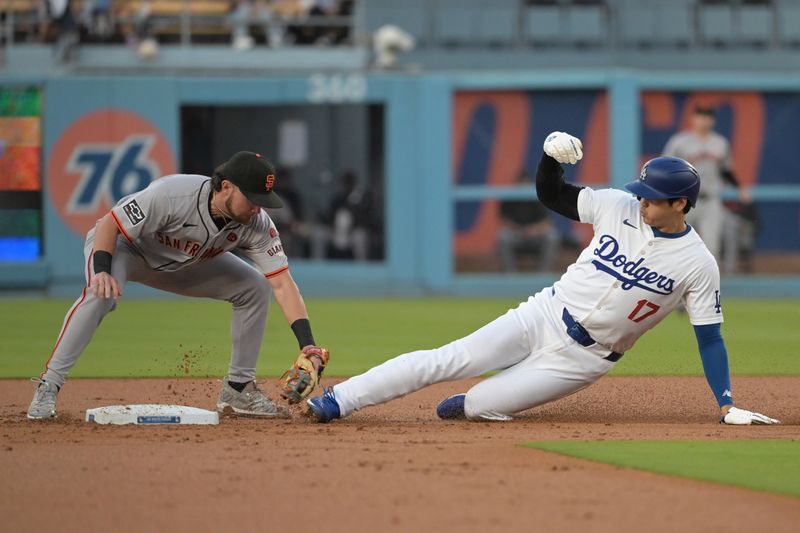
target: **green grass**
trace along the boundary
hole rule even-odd
[[[536,442],[524,444],[529,447],[584,459],[663,474],[689,478],[800,497],[800,441],[776,440],[731,440],[727,441],[558,441]]]
[[[121,299],[118,309],[107,316],[73,371],[72,377],[123,377],[178,376],[217,376],[226,373],[230,345],[229,324],[231,311],[228,304],[203,299]],[[333,356],[328,375],[355,375],[399,353],[438,346],[467,334],[497,317],[519,302],[511,299],[424,298],[416,299],[308,299],[316,341],[331,348]],[[788,300],[739,300],[726,302],[723,332],[730,354],[733,375],[800,375],[800,358],[795,356],[800,337],[798,303]],[[51,351],[70,300],[17,300],[5,299],[0,301],[0,377],[27,377],[39,374]],[[614,372],[619,375],[703,375],[693,332],[685,315],[673,314],[648,334],[621,360]],[[279,375],[294,359],[298,346],[277,305],[273,301],[259,365],[259,375]]]

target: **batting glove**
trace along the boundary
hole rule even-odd
[[[727,414],[719,422],[730,425],[767,425],[780,424],[780,421],[766,416],[762,414],[741,409],[735,407],[731,407]]]
[[[560,163],[566,163],[575,164],[578,160],[582,159],[583,154],[582,149],[582,142],[578,138],[563,132],[552,132],[546,139],[543,146],[544,152],[549,156],[555,159]]]

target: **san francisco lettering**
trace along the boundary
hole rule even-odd
[[[187,239],[182,240],[177,238],[171,237],[161,232],[156,232],[156,236],[159,243],[165,246],[182,252],[189,256],[194,257],[198,252],[201,246],[200,243]]]

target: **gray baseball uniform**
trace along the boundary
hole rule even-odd
[[[710,132],[706,137],[701,137],[690,131],[685,131],[676,134],[670,138],[664,149],[664,156],[673,156],[682,158],[692,164],[697,170],[701,179],[701,187],[696,208],[686,215],[687,222],[694,226],[714,256],[719,259],[724,216],[724,210],[720,195],[724,185],[722,171],[731,167],[731,159],[729,143],[724,137],[715,132]]]
[[[231,302],[233,309],[231,332],[232,348],[228,380],[236,382],[253,381],[263,335],[271,292],[265,279],[280,274],[289,268],[277,230],[269,217],[263,210],[246,225],[231,220],[220,230],[210,214],[211,179],[198,175],[171,175],[152,182],[147,188],[121,199],[111,212],[120,232],[110,274],[122,285],[129,280],[181,295],[211,298]],[[106,314],[116,307],[115,300],[94,297],[90,288],[93,274],[92,257],[95,229],[88,231],[84,251],[86,262],[86,286],[67,314],[54,349],[41,379],[61,386]],[[235,248],[252,261],[256,268],[231,253]]]

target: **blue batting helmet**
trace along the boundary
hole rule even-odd
[[[661,199],[686,198],[690,206],[694,207],[697,199],[700,187],[700,180],[697,170],[690,164],[682,159],[674,157],[658,157],[651,160],[643,165],[639,179],[625,185],[626,189],[637,196],[648,199]]]

